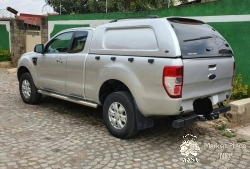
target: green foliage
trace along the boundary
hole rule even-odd
[[[166,8],[172,6],[176,3],[180,3],[180,4],[188,2],[187,0],[107,0],[107,9],[109,13],[112,12],[135,12],[147,10],[153,10],[161,8]],[[46,0],[46,2],[52,6],[56,12],[60,13],[60,4],[62,5],[61,12],[61,14],[74,14],[95,13],[106,13],[106,0],[53,0]]]
[[[238,100],[243,99],[248,97],[248,85],[243,85],[242,82],[242,78],[241,74],[239,74],[235,77],[234,82],[234,86],[231,98],[233,100]]]
[[[9,56],[11,56],[9,51],[7,50],[0,49],[0,62],[7,61],[11,61],[11,57]]]
[[[221,135],[229,138],[236,137],[237,135],[227,131],[224,131],[220,134],[223,134]]]
[[[236,142],[240,143],[247,142],[247,140],[243,138],[240,138],[236,140],[238,141]]]
[[[225,123],[223,123],[217,126],[217,128],[218,130],[225,131],[226,127],[227,129],[227,124]]]

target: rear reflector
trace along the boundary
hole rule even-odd
[[[231,87],[232,86],[233,88],[234,84],[233,85],[235,75],[236,63],[234,61],[233,70],[233,74]]]
[[[170,98],[181,98],[182,94],[182,90],[183,76],[183,66],[165,66],[163,72],[163,86],[168,94]]]

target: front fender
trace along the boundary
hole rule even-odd
[[[17,76],[20,72],[21,70],[22,72],[22,68],[24,68],[28,69],[28,70],[32,77],[34,83],[37,88],[39,88],[38,80],[37,76],[37,72],[36,67],[33,63],[32,60],[32,58],[26,57],[22,58],[21,58],[18,63],[17,70]]]

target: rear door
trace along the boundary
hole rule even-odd
[[[84,88],[85,68],[85,61],[88,54],[90,44],[93,32],[93,30],[89,30],[85,29],[87,30],[80,30],[75,33],[71,47],[67,58],[66,73],[66,91],[68,95],[71,95],[77,97],[84,97]]]
[[[184,77],[183,81],[182,96],[183,99],[187,99],[204,96],[207,96],[221,92],[231,90],[232,86],[232,79],[234,72],[234,64],[233,53],[229,45],[225,39],[214,29],[208,25],[200,21],[190,19],[178,18],[176,19],[172,18],[167,20],[169,20],[176,33],[180,45],[183,61],[183,67],[184,65],[183,73]]]

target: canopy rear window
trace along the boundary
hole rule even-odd
[[[183,58],[209,57],[232,56],[232,51],[231,49],[223,37],[214,29],[210,26],[201,21],[191,19],[181,18],[168,18],[168,20],[172,26],[178,38]]]

